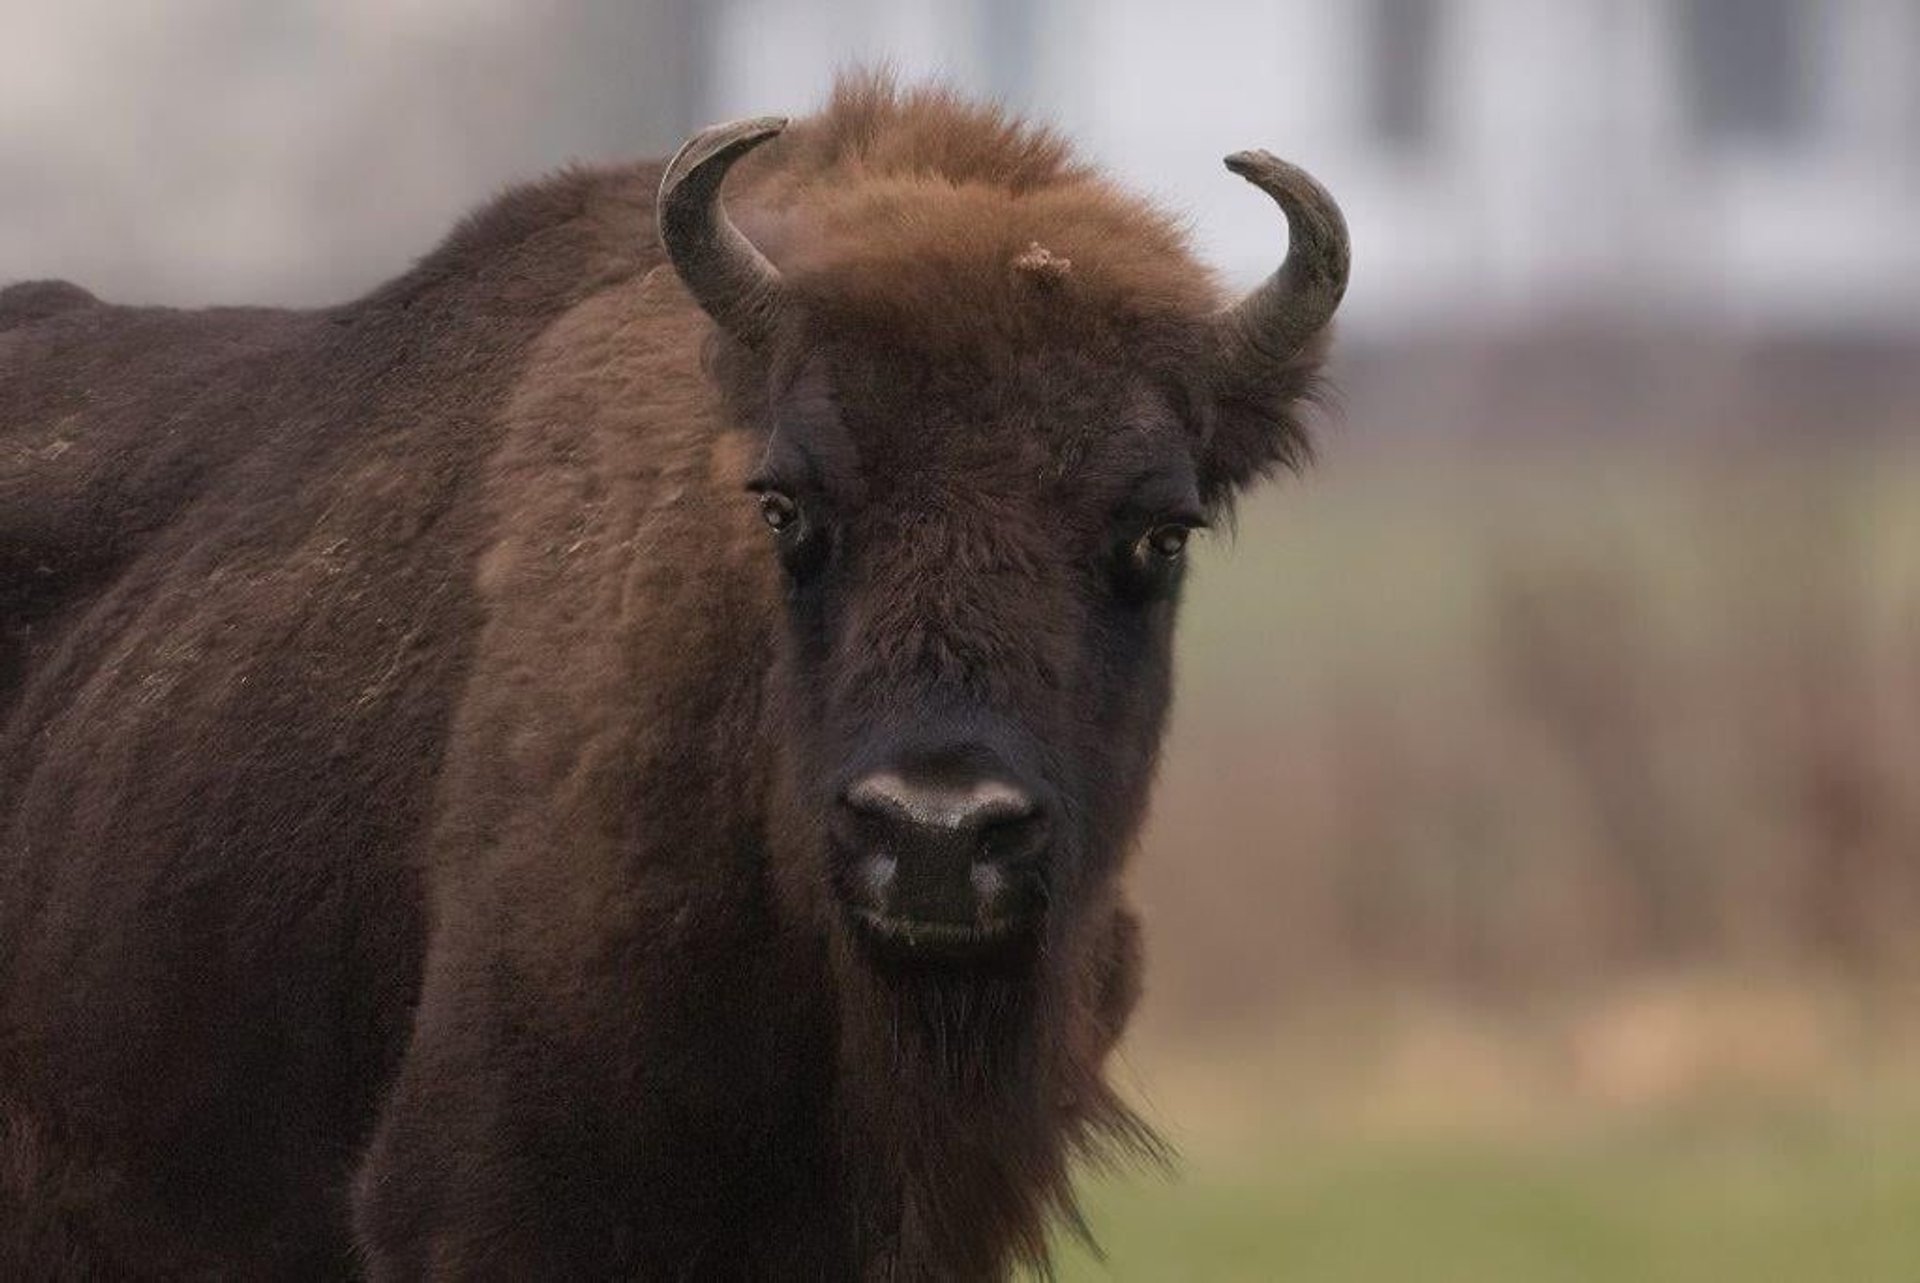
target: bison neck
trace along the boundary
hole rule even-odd
[[[1067,978],[1031,961],[988,974],[878,968],[846,940],[836,940],[833,956],[841,1002],[836,1095],[848,1182],[864,1256],[891,1276],[936,1269],[945,1276],[978,1277],[1002,1274],[1014,1260],[1043,1261],[1049,1220],[1074,1217],[1068,1167],[1076,1152],[1103,1140],[1135,1140],[1141,1131],[1100,1080],[1099,1062],[1105,1050],[1086,1004]]]

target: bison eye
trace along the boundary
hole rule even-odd
[[[1143,562],[1149,556],[1169,561],[1179,558],[1186,548],[1191,532],[1191,527],[1182,523],[1166,523],[1150,529],[1141,539],[1138,545],[1138,552]]]
[[[777,532],[786,530],[799,519],[799,508],[793,499],[786,494],[775,490],[762,491],[759,497],[762,518],[770,528]]]

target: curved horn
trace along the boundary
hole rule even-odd
[[[1263,283],[1233,306],[1217,315],[1227,362],[1255,369],[1270,369],[1291,359],[1332,318],[1344,294],[1350,267],[1349,239],[1344,217],[1331,195],[1306,172],[1261,150],[1239,152],[1225,158],[1226,167],[1273,197],[1288,221],[1291,245],[1285,262]]]
[[[703,309],[724,330],[753,347],[770,335],[781,307],[782,285],[779,272],[727,218],[718,192],[730,167],[749,151],[781,132],[788,123],[785,117],[762,117],[713,126],[689,138],[665,167],[656,207],[659,238],[680,278]]]

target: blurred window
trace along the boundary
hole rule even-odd
[[[1371,0],[1367,10],[1367,83],[1369,123],[1376,136],[1390,146],[1408,152],[1425,150],[1434,142],[1442,0]]]
[[[1693,125],[1697,137],[1711,146],[1748,145],[1774,146],[1793,143],[1805,135],[1811,114],[1812,13],[1808,0],[1683,0],[1684,55]]]

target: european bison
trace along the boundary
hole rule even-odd
[[[1146,1138],[1101,1078],[1138,989],[1138,930],[1116,883],[1145,801],[1169,696],[1169,647],[1188,533],[1225,514],[1239,488],[1308,450],[1301,420],[1348,268],[1337,207],[1305,174],[1257,151],[1226,162],[1285,211],[1292,249],[1270,281],[1229,303],[1170,217],[1076,161],[1058,138],[949,96],[854,79],[807,121],[753,120],[700,133],[670,163],[573,170],[498,198],[404,276],[349,305],[310,312],[109,307],[65,283],[15,285],[0,298],[0,1274],[79,1275],[903,1278],[989,1276],[1044,1258],[1048,1221],[1072,1215],[1069,1162]]]

